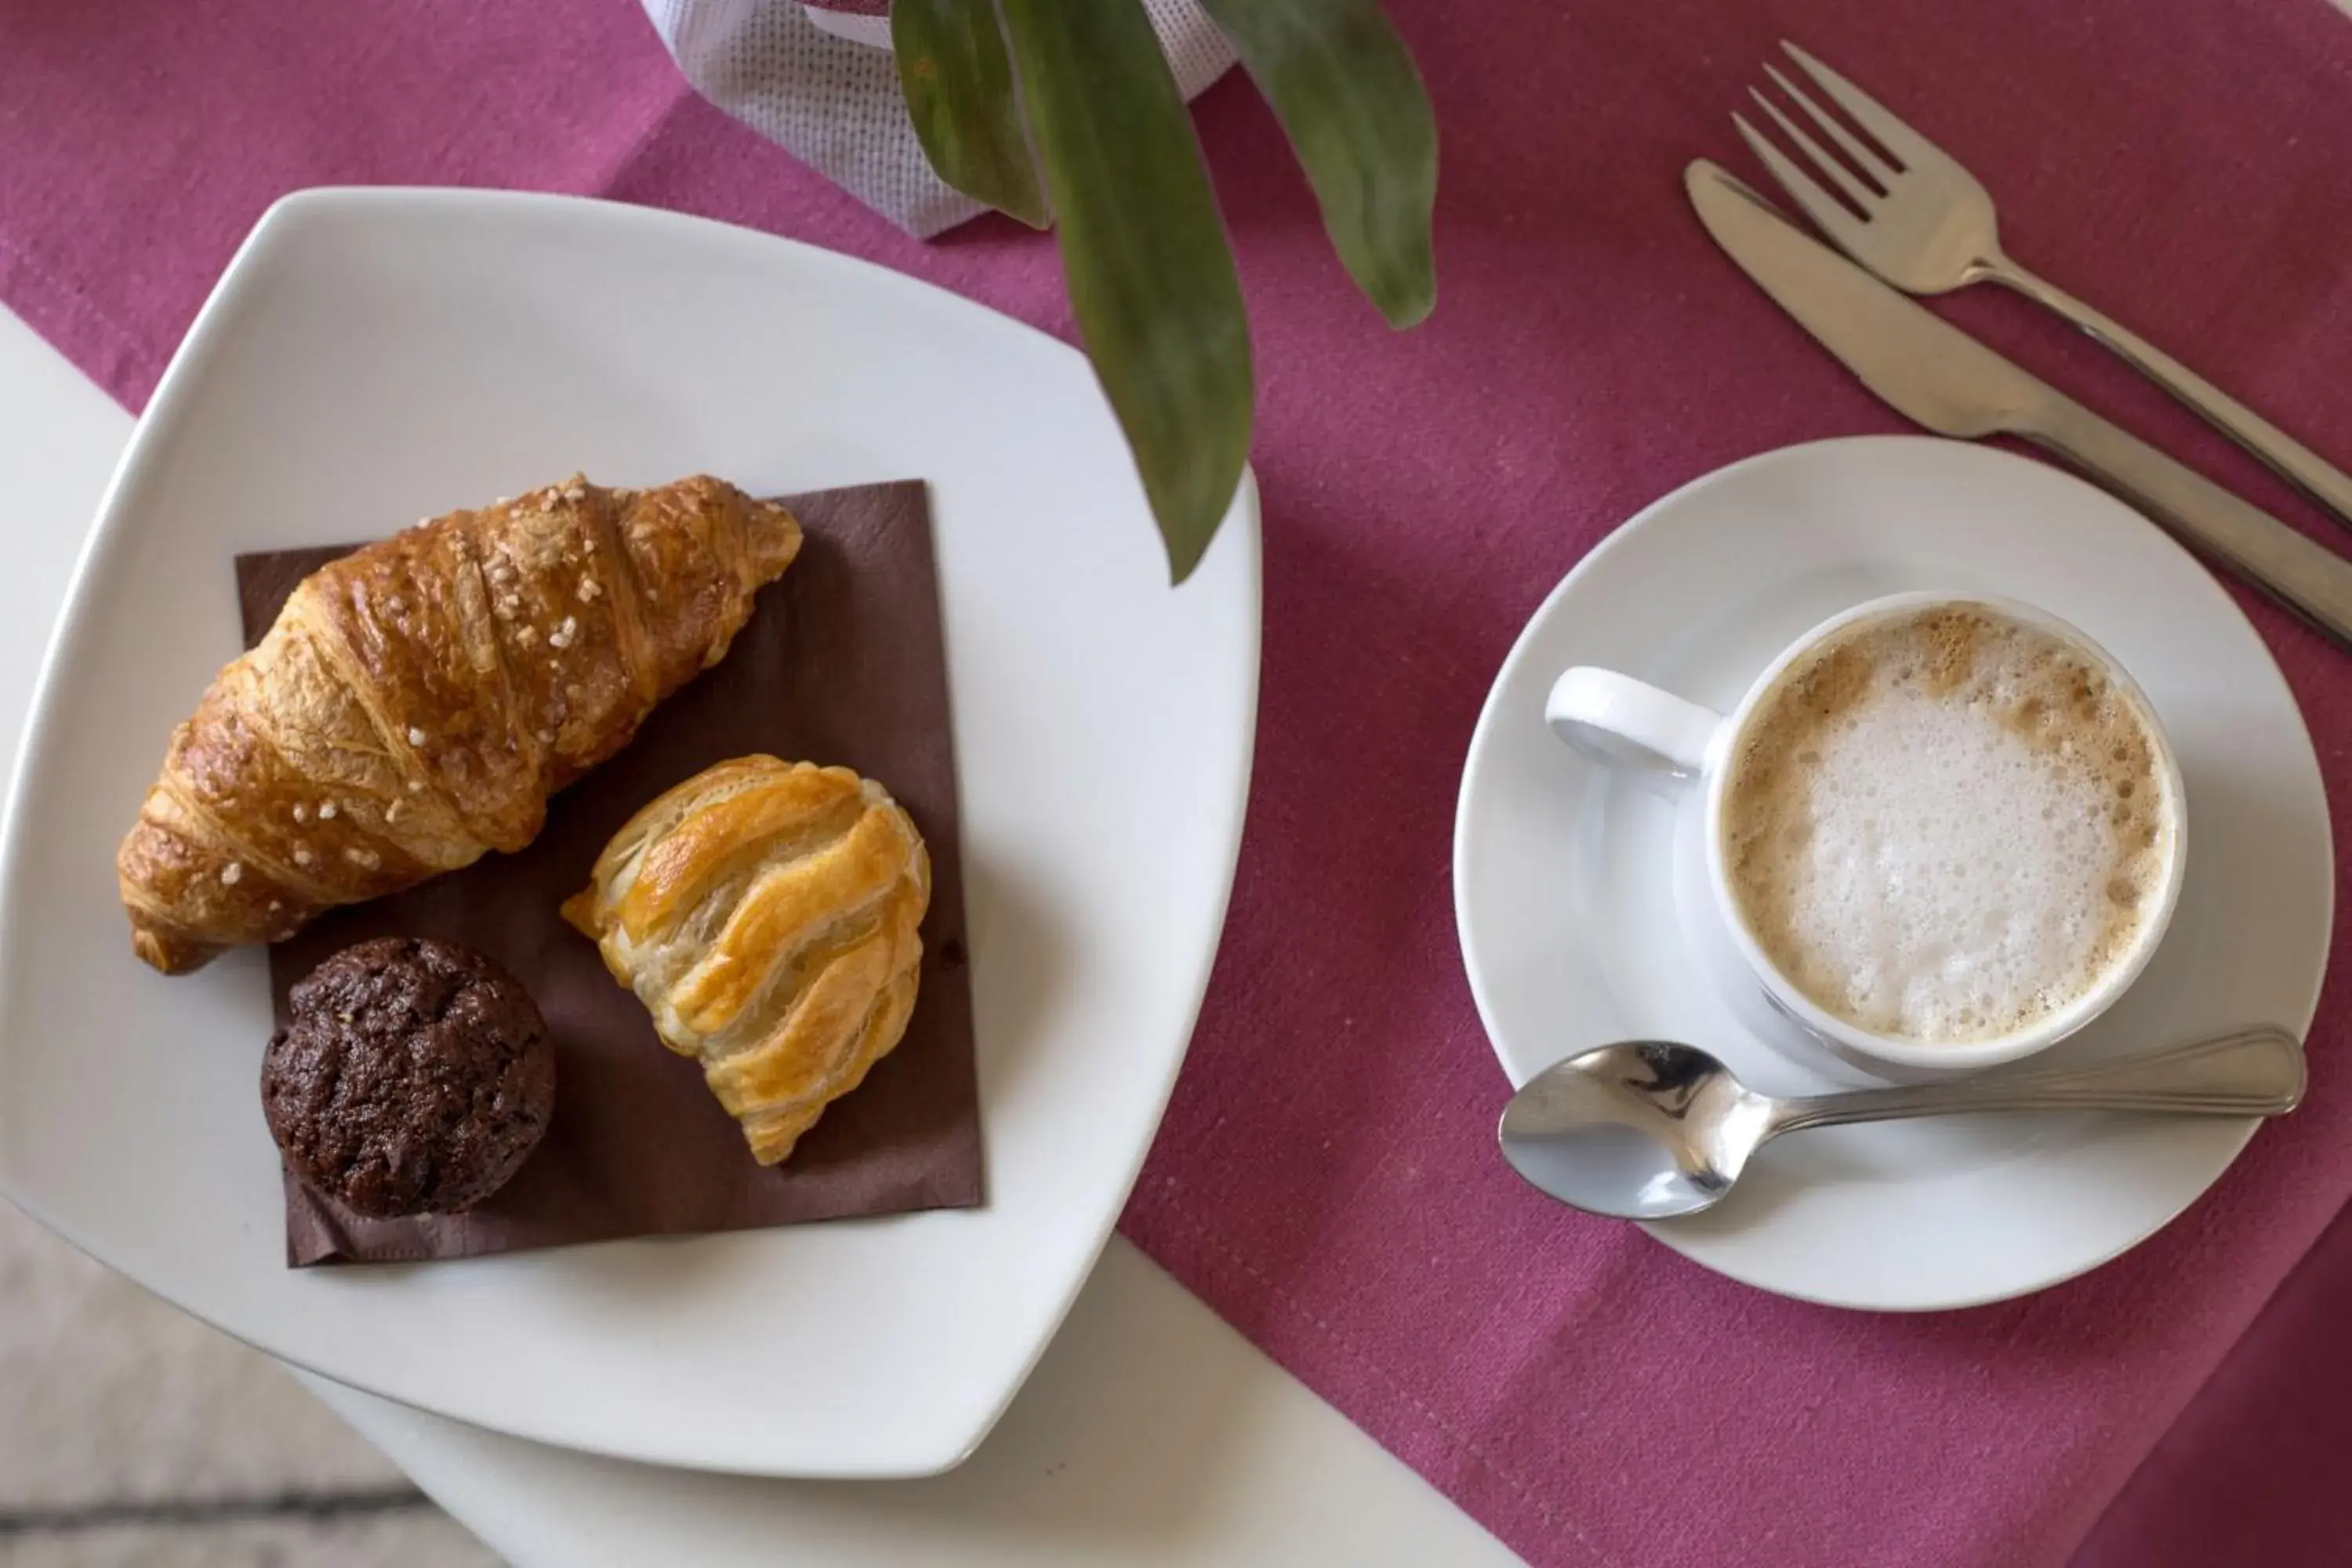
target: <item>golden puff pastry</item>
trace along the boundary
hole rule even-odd
[[[625,746],[654,706],[721,657],[751,613],[756,590],[785,571],[800,547],[800,529],[787,510],[704,476],[643,491],[603,489],[577,478],[488,508],[435,519],[333,562],[299,584],[262,642],[222,670],[172,740],[165,762],[118,855],[118,880],[139,957],[167,974],[190,972],[234,943],[283,940],[327,908],[381,896],[531,840],[544,823],[547,797]]]
[[[598,944],[608,970],[646,1005],[666,1046],[702,1064],[707,1082],[763,1165],[781,1163],[831,1101],[856,1089],[874,1064],[899,1042],[914,1006],[931,876],[926,848],[914,825],[880,785],[848,770],[754,755],[717,764],[656,798],[618,831],[594,865],[591,886],[564,904],[564,918]]]

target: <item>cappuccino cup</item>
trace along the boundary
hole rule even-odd
[[[2034,1054],[2087,1025],[2128,989],[2162,940],[2184,879],[2186,813],[2179,764],[2151,706],[2125,669],[2080,631],[2038,609],[2011,601],[1930,593],[1901,595],[1860,605],[1812,628],[1773,660],[1727,717],[1615,671],[1580,666],[1559,675],[1547,700],[1547,722],[1562,740],[1603,763],[1645,771],[1699,794],[1706,897],[1769,1007],[1845,1061],[1891,1076],[1915,1077],[1990,1067]]]

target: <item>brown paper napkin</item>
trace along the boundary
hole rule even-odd
[[[529,988],[544,1013],[558,1050],[558,1103],[547,1138],[509,1185],[467,1215],[383,1222],[360,1217],[286,1179],[289,1264],[457,1258],[616,1237],[741,1229],[818,1219],[977,1205],[982,1197],[981,1153],[950,707],[929,519],[923,485],[904,481],[788,498],[806,533],[803,552],[782,578],[765,589],[726,658],[656,710],[627,749],[551,802],[547,828],[519,856],[495,855],[403,894],[333,912],[270,952],[273,1006],[282,1025],[289,986],[335,951],[377,934],[426,935],[465,943],[494,957]],[[934,871],[919,997],[905,1038],[856,1092],[835,1103],[782,1167],[760,1168],[694,1065],[661,1047],[640,1004],[607,974],[593,947],[560,920],[558,903],[582,887],[608,837],[651,797],[714,762],[754,752],[850,766],[884,783],[925,833]],[[236,563],[247,646],[263,636],[297,582],[344,550],[312,549],[240,556]]]

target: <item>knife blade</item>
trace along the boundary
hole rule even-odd
[[[2007,433],[2034,443],[2139,510],[2194,550],[2226,565],[2347,647],[2352,647],[2352,563],[2092,412],[1815,240],[1727,170],[1699,159],[1685,170],[1685,190],[1706,232],[1748,276],[1878,396],[1916,423],[1940,434],[1970,439]]]

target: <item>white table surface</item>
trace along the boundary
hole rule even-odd
[[[673,1561],[712,1568],[736,1563],[1144,1564],[1202,1563],[1507,1564],[1517,1560],[1475,1522],[1240,1337],[1126,1242],[1115,1237],[1054,1344],[995,1433],[968,1464],[944,1478],[905,1483],[793,1483],[698,1476],[577,1455],[483,1432],[309,1377],[310,1389],[406,1469],[436,1500],[514,1563],[570,1568]],[[97,501],[131,426],[131,418],[10,313],[0,309],[0,492],[11,500],[0,538],[0,763],[12,761],[37,665]]]

